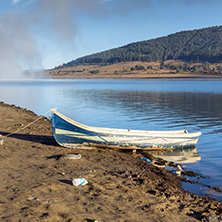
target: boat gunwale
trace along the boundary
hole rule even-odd
[[[75,121],[65,116],[54,109],[51,109],[51,111],[54,115],[55,114],[65,121],[79,128],[89,131],[96,132],[94,133],[111,134],[121,135],[130,136],[156,136],[161,137],[161,135],[165,137],[181,137],[186,138],[195,137],[199,137],[201,134],[201,132],[187,133],[189,132],[185,130],[165,131],[154,131],[138,130],[122,129],[110,128],[94,127],[85,125]]]

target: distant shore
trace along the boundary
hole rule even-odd
[[[148,62],[135,61],[131,62],[123,62],[102,66],[101,64],[93,65],[87,64],[83,65],[79,65],[71,67],[62,67],[49,70],[46,71],[46,74],[52,78],[61,79],[135,79],[141,79],[146,80],[156,79],[160,80],[165,79],[171,79],[169,80],[178,79],[176,80],[183,79],[222,79],[222,75],[221,70],[217,67],[222,67],[221,64],[212,64],[206,69],[203,63],[194,63],[190,64],[190,67],[196,67],[196,71],[182,70],[169,69],[162,65],[161,61],[153,62]],[[166,64],[170,63],[175,67],[184,65],[184,62],[170,60],[165,62]]]
[[[129,79],[134,80],[138,79],[143,80],[186,80],[184,79],[193,80],[222,80],[222,74],[198,74],[200,75],[194,74],[153,74],[147,75],[139,74],[127,75],[122,75],[108,74],[110,75],[100,74],[93,75],[85,74],[72,74],[68,75],[52,75],[50,76],[54,79]]]

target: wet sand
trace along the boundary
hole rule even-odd
[[[33,112],[24,110],[19,107],[12,106],[0,103],[1,121],[1,132],[4,142],[0,147],[0,169],[1,173],[0,194],[0,221],[8,221],[79,221],[92,222],[94,218],[101,222],[117,221],[122,222],[158,221],[212,221],[212,215],[216,215],[214,221],[218,221],[222,215],[222,204],[215,200],[189,193],[181,188],[181,179],[176,175],[127,153],[120,152],[116,150],[96,149],[72,149],[60,147],[55,141],[52,135],[50,119],[43,117],[35,123],[20,131],[17,131],[38,118]],[[88,184],[81,186],[73,186],[72,179],[82,177],[87,180]],[[77,153],[81,154],[81,159],[66,159],[63,154]],[[7,135],[13,132],[15,134]]]

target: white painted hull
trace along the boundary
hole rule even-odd
[[[56,140],[61,146],[74,148],[79,147],[104,147],[124,149],[148,149],[153,150],[158,149],[171,148],[194,147],[198,141],[201,132],[189,133],[185,130],[173,131],[147,131],[135,130],[117,129],[107,128],[91,127],[81,124],[70,119],[64,116],[55,110],[51,110],[53,115],[52,116],[52,122],[53,134]]]

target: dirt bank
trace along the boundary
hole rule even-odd
[[[211,221],[206,215],[215,215],[222,216],[222,204],[218,201],[185,192],[180,186],[181,181],[179,177],[163,169],[128,154],[113,150],[94,149],[90,150],[77,150],[60,147],[53,139],[50,120],[43,118],[23,130],[6,137],[3,137],[25,126],[39,117],[33,113],[11,105],[0,103],[1,121],[1,133],[5,144],[0,145],[0,169],[1,173],[0,194],[0,221],[86,221],[90,222],[95,218],[100,222],[116,221],[121,222],[158,221]],[[83,186],[72,186],[72,179],[84,177],[89,183]],[[81,153],[81,159],[67,159],[60,154]]]

